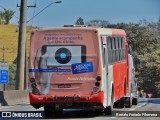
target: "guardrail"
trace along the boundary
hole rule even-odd
[[[12,105],[19,104],[29,103],[29,99],[28,95],[29,97],[28,93],[29,94],[27,90],[13,90],[9,91],[0,91],[0,106]]]

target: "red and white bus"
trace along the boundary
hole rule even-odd
[[[30,52],[30,67],[29,71],[30,83],[30,91],[29,95],[30,99],[30,103],[33,107],[37,108],[44,107],[44,111],[46,116],[51,116],[57,114],[62,114],[63,109],[94,109],[98,112],[103,112],[106,114],[111,114],[113,109],[113,105],[116,107],[123,107],[125,103],[123,98],[127,97],[130,102],[125,102],[130,106],[132,105],[131,94],[131,82],[129,79],[129,70],[128,43],[126,39],[126,34],[124,30],[118,29],[103,28],[83,27],[62,27],[60,28],[50,28],[46,29],[34,30],[31,35]]]

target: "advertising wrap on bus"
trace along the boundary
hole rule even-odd
[[[43,31],[33,31],[32,35],[30,53],[30,78],[34,78],[38,89],[41,95],[42,94],[50,94],[58,96],[67,95],[72,96],[76,94],[90,94],[92,91],[93,86],[95,78],[96,75],[97,77],[99,51],[95,49],[99,48],[98,41],[98,37],[97,39],[96,34],[94,31],[86,30],[72,30],[68,31],[64,30],[51,30],[45,31],[41,30]],[[83,76],[83,80],[82,78],[81,76]]]

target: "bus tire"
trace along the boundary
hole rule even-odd
[[[125,98],[123,97],[119,100],[118,101],[118,108],[124,108]]]
[[[45,117],[49,117],[60,116],[63,114],[63,109],[55,109],[55,107],[54,106],[50,106],[46,105],[45,107],[44,105],[44,111]]]
[[[132,107],[132,98],[130,97],[126,97],[125,100],[125,107],[130,108]]]
[[[133,98],[132,103],[133,105],[137,105],[138,103],[138,99],[137,98]]]
[[[116,100],[118,101],[114,102],[113,108],[118,108],[118,102],[120,101]]]
[[[51,106],[45,105],[44,107],[44,111],[45,117],[53,117],[55,112],[55,110],[53,106]]]
[[[118,102],[118,108],[124,108],[125,100],[125,98],[123,97],[119,99]],[[126,80],[125,78],[124,87],[124,97],[126,94]]]
[[[114,95],[114,91],[112,86],[112,90],[111,101],[111,105],[106,107],[104,110],[104,114],[107,115],[112,115],[113,109],[113,105]]]
[[[54,116],[55,115],[56,116],[61,116],[63,113],[63,109],[59,109],[55,110]]]
[[[112,106],[107,106],[104,110],[105,115],[112,115]]]
[[[132,96],[131,98],[132,94],[131,96],[132,90],[132,86],[131,84],[130,96],[129,97],[125,97],[125,107],[130,108],[132,107]]]
[[[103,115],[103,109],[95,109],[95,114],[98,115],[96,116]]]

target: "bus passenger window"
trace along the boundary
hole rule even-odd
[[[112,39],[112,46],[113,44],[112,49],[113,47],[112,51],[112,55],[113,59],[112,58],[113,62],[112,60],[113,64],[116,60],[114,59],[116,59],[115,50],[115,42],[113,37]]]
[[[115,54],[116,58],[115,61],[118,62],[119,60],[118,47],[118,37],[116,37],[114,38],[115,42],[115,48],[116,46],[115,50]]]
[[[111,57],[110,51],[111,49],[109,39],[110,37],[107,38],[107,42],[108,54],[108,61],[110,64],[110,55]]]
[[[105,49],[103,45],[103,39],[101,35],[101,45],[102,55],[103,67],[105,66],[105,52],[104,54]]]
[[[104,66],[102,67],[105,67],[106,63],[106,54],[105,56],[106,52],[105,54],[106,48],[104,44],[103,47],[103,54],[104,58],[103,56],[104,60]]]
[[[124,61],[125,57],[125,47],[124,42],[124,38],[121,38],[122,42],[122,58]]]
[[[109,57],[108,55],[109,59],[108,57],[109,63],[113,63],[113,44],[112,37],[108,37],[107,41],[108,47]]]

